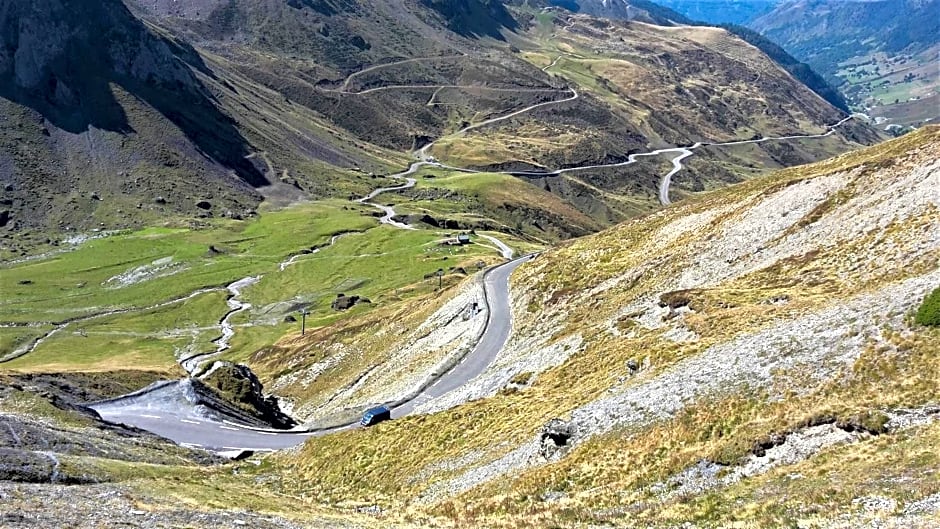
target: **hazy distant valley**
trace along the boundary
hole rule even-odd
[[[894,0],[829,2],[825,0],[665,0],[660,4],[692,19],[714,24],[734,24],[748,27],[781,46],[801,61],[806,63],[844,93],[857,111],[866,112],[875,118],[879,127],[897,134],[911,126],[918,126],[940,119],[940,108],[937,36],[940,31],[940,5],[934,0]]]

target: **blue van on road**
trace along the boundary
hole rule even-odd
[[[365,411],[359,424],[366,427],[374,425],[387,420],[391,420],[391,410],[385,406],[380,406],[372,408]]]

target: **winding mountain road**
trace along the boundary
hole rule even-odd
[[[516,176],[535,178],[560,175],[571,172],[607,168],[621,167],[635,163],[637,158],[655,156],[665,154],[675,154],[671,160],[673,168],[661,178],[658,188],[658,199],[662,205],[672,204],[668,194],[673,176],[684,168],[682,161],[693,155],[695,149],[711,146],[729,146],[798,139],[822,138],[833,134],[837,128],[857,115],[852,114],[829,126],[825,133],[810,135],[791,135],[722,142],[698,142],[691,146],[659,149],[644,153],[632,153],[625,162],[580,166],[548,171],[493,171]],[[428,102],[429,106],[440,89],[447,88],[475,88],[485,90],[512,91],[520,92],[529,91],[558,91],[553,89],[534,89],[475,87],[456,85],[395,85],[378,87],[357,92],[348,92],[348,84],[354,76],[380,68],[397,64],[427,60],[436,58],[418,58],[374,66],[352,74],[346,79],[340,92],[350,94],[362,94],[382,90],[432,88],[436,90]],[[571,94],[568,98],[531,105],[505,115],[492,118],[464,127],[446,137],[457,137],[466,133],[531,111],[538,108],[577,100],[580,96],[576,89],[569,87]],[[421,161],[411,165],[407,171],[390,176],[394,178],[401,178],[414,173],[424,164],[469,173],[480,173],[485,171],[454,167],[436,162],[430,154],[430,149],[442,138],[438,138],[417,150],[414,155]],[[405,229],[410,227],[392,220],[394,213],[391,207],[367,202],[379,193],[409,188],[415,185],[415,179],[408,178],[403,185],[379,190],[358,201],[369,204],[384,211],[386,215],[382,217],[381,222]],[[544,72],[555,66],[565,54],[559,54],[551,63],[540,69]]]
[[[179,382],[167,382],[119,398],[88,405],[108,421],[130,425],[147,430],[186,446],[220,452],[270,451],[291,447],[304,442],[307,438],[357,427],[356,422],[323,429],[282,431],[257,428],[229,421],[209,418],[191,406],[180,405]],[[416,405],[441,396],[470,382],[490,365],[501,350],[511,331],[511,307],[509,297],[509,279],[513,271],[533,256],[525,256],[492,268],[486,272],[483,281],[488,312],[485,330],[475,347],[452,368],[433,379],[422,389],[405,399],[391,404],[393,418],[399,418],[413,413]]]
[[[546,72],[557,64],[562,57],[562,55],[558,55],[550,64],[540,69],[544,72]]]
[[[357,92],[336,92],[351,95],[365,95],[377,92],[397,90],[428,90],[455,89],[470,92],[474,91],[487,92],[535,93],[554,93],[567,91],[562,89],[546,88],[515,88],[493,87],[478,85],[458,85],[454,84],[440,85],[388,85],[367,89]]]
[[[389,178],[406,180],[402,185],[380,188],[357,200],[358,203],[369,205],[382,211],[384,215],[379,219],[381,223],[386,224],[402,229],[415,229],[411,226],[394,220],[395,212],[392,206],[385,205],[372,201],[379,195],[387,192],[403,190],[414,187],[417,183],[417,179],[409,177],[423,167],[427,166],[444,168],[471,173],[477,173],[478,171],[447,166],[436,161],[428,154],[429,149],[439,140],[435,140],[425,145],[415,152],[418,161],[413,162],[406,171],[390,175]],[[452,137],[463,135],[467,132],[496,123],[545,106],[559,104],[578,99],[580,94],[575,90],[570,88],[571,96],[560,100],[538,103],[504,115],[488,119],[478,123],[466,126],[450,135]],[[503,245],[499,247],[504,254],[507,248]]]
[[[379,188],[374,190],[364,197],[360,198],[356,202],[374,207],[382,211],[385,214],[379,219],[380,223],[390,225],[400,229],[414,230],[415,228],[407,224],[396,221],[393,218],[396,214],[393,207],[377,203],[372,201],[378,196],[383,193],[402,190],[414,187],[418,181],[414,178],[408,176],[415,173],[422,167],[427,166],[440,166],[436,162],[423,160],[412,163],[407,170],[400,173],[390,175],[387,177],[400,180],[404,179],[406,183],[396,186]]]
[[[693,155],[692,150],[700,147],[702,143],[697,143],[692,146],[687,148],[683,147],[659,149],[645,153],[637,153],[629,155],[627,161],[618,163],[576,167],[562,169],[555,172],[559,175],[570,172],[603,168],[620,167],[636,163],[637,159],[643,157],[651,157],[664,154],[675,153],[671,161],[673,168],[666,174],[662,178],[658,189],[659,199],[662,205],[667,205],[671,203],[668,194],[672,176],[683,169],[682,160]]]
[[[361,92],[349,92],[349,86],[353,79],[367,73],[386,68],[405,64],[446,59],[456,59],[463,58],[465,55],[450,55],[448,56],[422,57],[408,58],[397,61],[373,65],[348,75],[341,86],[340,92],[351,93],[363,93]]]
[[[682,160],[691,156],[694,154],[690,149],[682,149],[677,156],[672,159],[673,168],[666,174],[663,177],[658,188],[658,194],[661,205],[667,205],[671,204],[671,200],[669,198],[669,191],[672,176],[683,169]]]
[[[457,137],[463,135],[469,131],[478,129],[529,112],[538,108],[565,103],[579,99],[580,95],[574,88],[568,88],[572,95],[563,99],[534,104],[501,116],[494,117],[475,124],[468,125],[445,137]],[[415,152],[416,157],[420,160],[425,161],[431,161],[433,165],[444,168],[454,170],[470,173],[479,173],[483,171],[454,167],[445,165],[435,162],[429,154],[429,150],[439,141],[444,138],[444,136],[425,145]]]
[[[827,126],[827,132],[818,134],[777,136],[764,137],[748,140],[738,140],[722,142],[698,142],[688,147],[676,147],[659,149],[647,152],[630,154],[626,161],[606,164],[598,164],[572,167],[554,170],[538,171],[498,171],[504,174],[529,178],[541,178],[560,175],[572,172],[610,168],[621,167],[636,163],[638,158],[656,156],[666,154],[676,154],[671,160],[673,166],[671,170],[662,177],[658,189],[658,198],[662,205],[670,205],[669,191],[672,177],[684,168],[682,161],[693,155],[693,151],[701,148],[731,146],[762,143],[772,141],[782,141],[800,139],[812,139],[828,137],[834,133],[838,127],[855,118],[857,114],[852,114],[831,125]],[[465,172],[483,172],[472,170],[452,167],[444,165],[439,166]]]
[[[168,438],[183,445],[219,451],[275,450],[297,445],[309,437],[354,428],[356,422],[325,429],[302,431],[280,431],[260,429],[223,420],[210,419],[190,407],[168,405],[167,397],[159,392],[173,391],[169,384],[105,402],[89,405],[107,420],[137,426]],[[411,414],[419,404],[444,395],[468,383],[484,371],[500,352],[511,331],[511,309],[509,297],[509,277],[516,268],[532,257],[525,256],[488,270],[484,277],[484,291],[488,311],[486,328],[476,346],[451,369],[440,375],[414,394],[390,405],[393,417],[398,418]],[[631,154],[625,162],[574,167],[551,171],[502,171],[507,174],[525,177],[544,177],[578,171],[624,166],[634,163],[641,157],[673,154],[672,168],[661,180],[658,191],[660,203],[670,204],[669,191],[672,177],[683,168],[682,161],[694,154],[694,150],[709,146],[737,145],[779,140],[826,137],[834,133],[836,128],[855,116],[848,116],[821,134],[784,136],[715,143],[697,143],[689,147],[675,147]],[[394,220],[395,212],[392,207],[376,203],[375,199],[383,193],[407,189],[416,186],[416,179],[411,176],[424,166],[441,167],[469,173],[478,173],[483,171],[445,166],[428,154],[435,140],[414,153],[418,159],[406,171],[388,176],[405,181],[400,185],[376,189],[356,202],[374,207],[384,212],[379,222],[401,229],[415,229],[408,225]],[[578,100],[579,92],[570,87],[571,96],[565,99],[534,104],[510,113],[467,126],[450,135],[454,137],[519,115],[543,107]],[[512,250],[495,237],[482,236],[495,244],[507,259],[512,256]],[[233,293],[230,314],[244,309],[231,287]],[[219,347],[228,343],[223,320],[223,336],[219,341]],[[348,88],[351,76],[343,84],[344,89]]]
[[[461,135],[467,132],[499,122],[542,107],[559,104],[576,100],[580,97],[579,93],[573,88],[568,88],[572,95],[564,99],[544,102],[528,106],[524,108],[502,116],[491,118],[475,124],[469,125],[457,131],[454,135]]]

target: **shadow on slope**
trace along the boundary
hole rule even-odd
[[[481,37],[488,36],[500,40],[504,40],[500,29],[515,30],[518,26],[517,22],[500,1],[496,0],[421,0],[422,4],[436,11],[444,17],[450,30],[465,37]]]
[[[72,133],[80,133],[92,128],[127,134],[135,133],[124,110],[112,93],[111,84],[117,85],[155,109],[177,126],[204,156],[236,172],[241,179],[256,188],[269,183],[262,173],[244,158],[250,152],[248,142],[235,127],[235,122],[216,107],[212,96],[195,77],[190,66],[212,77],[211,72],[193,49],[157,35],[132,15],[119,0],[38,0],[30,2],[7,3],[0,11],[0,97],[35,110],[56,127]]]

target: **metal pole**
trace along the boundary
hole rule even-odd
[[[305,311],[304,309],[302,312],[302,336],[306,335],[305,334],[305,321],[307,313],[306,309]]]

